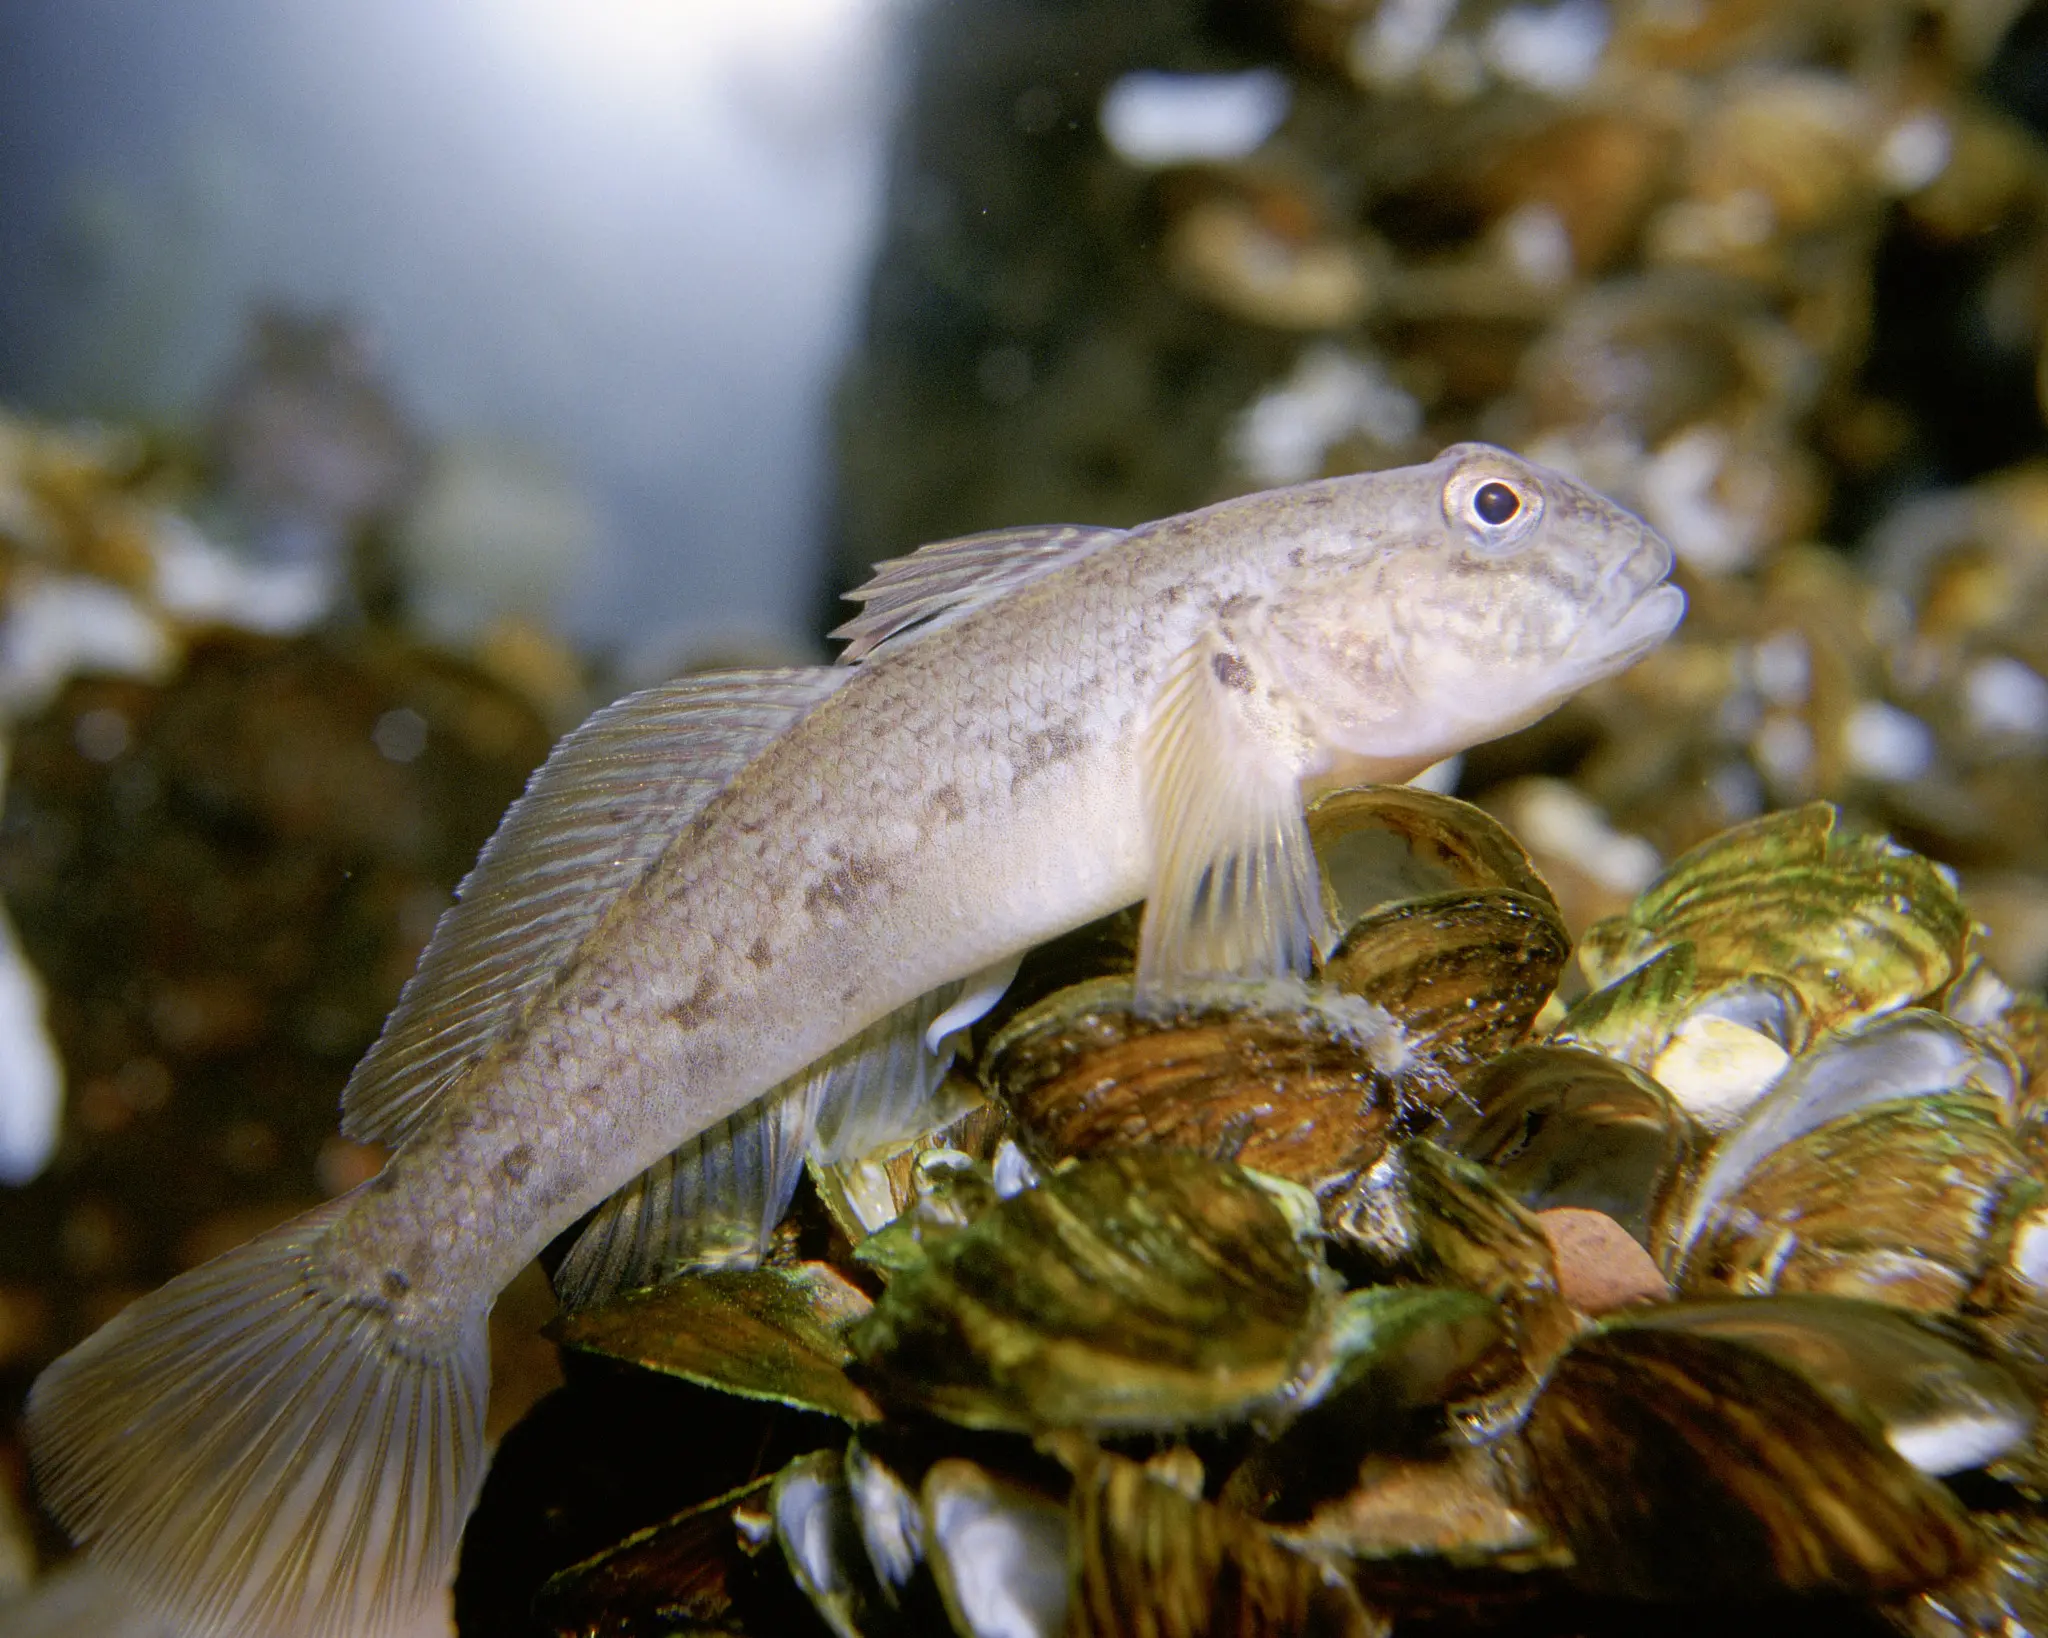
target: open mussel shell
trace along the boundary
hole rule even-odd
[[[1588,928],[1578,955],[1589,980],[1598,989],[1680,940],[1693,944],[1699,984],[1771,974],[1797,990],[1815,1034],[1934,995],[1961,971],[1971,923],[1950,878],[1935,864],[1880,837],[1842,834],[1832,804],[1816,803],[1733,827],[1681,857],[1620,916]]]
[[[907,1200],[899,1214],[856,1245],[854,1258],[886,1279],[926,1262],[930,1246],[985,1215],[1002,1197],[997,1188],[992,1167],[956,1150],[937,1148],[917,1152],[909,1171]]]
[[[1627,1065],[1597,1053],[1570,1047],[1538,1045],[1517,1048],[1496,1058],[1441,1110],[1435,1142],[1487,1168],[1496,1183],[1532,1212],[1574,1207],[1606,1213],[1647,1248],[1690,1158],[1695,1143],[1691,1125],[1662,1086]]]
[[[1354,922],[1322,968],[1323,981],[1383,1006],[1403,1027],[1413,1059],[1435,1066],[1449,1081],[1461,1081],[1480,1064],[1523,1039],[1555,989],[1571,953],[1570,937],[1553,903],[1516,889],[1495,888],[1437,894],[1386,905]],[[1448,1086],[1424,1097],[1434,1104],[1448,1095]]]
[[[1123,1638],[1132,1633],[1181,1638],[1227,1633],[1257,1638],[1313,1633],[1334,1638],[1378,1638],[1389,1625],[1366,1611],[1349,1584],[1283,1543],[1272,1531],[1242,1513],[1189,1496],[1135,1462],[1104,1455],[1077,1473],[1070,1502],[1074,1539],[1072,1602],[1066,1631],[1073,1638]]]
[[[1628,1326],[1579,1340],[1557,1363],[1521,1430],[1539,1507],[1573,1552],[1572,1579],[1589,1592],[1633,1597],[1753,1599],[1789,1594],[1904,1595],[1939,1584],[1971,1567],[1980,1545],[1961,1506],[1948,1490],[1904,1461],[1867,1419],[1850,1416],[1798,1371],[1743,1343],[1682,1330]]]
[[[871,1375],[892,1396],[969,1427],[1030,1431],[1054,1426],[1141,1430],[1184,1427],[1243,1416],[1282,1395],[1319,1332],[1323,1311],[1316,1256],[1300,1237],[1315,1209],[1305,1194],[1292,1215],[1275,1200],[1279,1182],[1262,1183],[1234,1165],[1183,1151],[1146,1150],[1099,1155],[1059,1171],[928,1246],[924,1260],[899,1272],[848,1341]]]
[[[913,1199],[921,1155],[940,1150],[990,1162],[1007,1134],[1007,1120],[999,1108],[984,1101],[944,1126],[907,1143],[888,1145],[875,1152],[834,1162],[821,1162],[814,1153],[805,1162],[827,1216],[854,1246],[899,1217]]]
[[[1694,945],[1682,940],[1572,1005],[1549,1038],[1553,1044],[1580,1046],[1644,1071],[1666,1090],[1693,1121],[1711,1132],[1731,1125],[1782,1074],[1809,1035],[1804,1000],[1786,980],[1767,974],[1703,982]]]
[[[1542,1368],[1577,1330],[1579,1323],[1559,1293],[1553,1251],[1541,1225],[1481,1168],[1423,1139],[1411,1139],[1395,1147],[1324,1210],[1334,1259],[1361,1283],[1408,1283],[1445,1287],[1478,1294],[1499,1304],[1520,1363],[1513,1375]]]
[[[964,1638],[1060,1638],[1067,1630],[1070,1593],[1069,1565],[1071,1528],[1067,1506],[1042,1492],[999,1476],[963,1458],[946,1458],[928,1469],[919,1494],[925,1525],[925,1551],[954,1631]]]
[[[982,1072],[1031,1152],[1042,1160],[1151,1147],[1177,1147],[1235,1159],[1243,1165],[1320,1189],[1349,1177],[1378,1154],[1401,1099],[1389,1069],[1401,1052],[1399,1032],[1379,1008],[1328,987],[1282,984],[1202,985],[1162,1016],[1138,1013],[1129,980],[1103,979],[1065,989],[1015,1017],[986,1047]]]
[[[1334,922],[1342,927],[1390,902],[1454,891],[1505,889],[1537,899],[1556,911],[1555,897],[1520,844],[1493,816],[1474,806],[1440,794],[1406,785],[1367,785],[1327,791],[1308,804],[1305,817]]]
[[[1574,1004],[1549,1037],[1558,1046],[1582,1046],[1650,1074],[1699,1125],[1714,1133],[1732,1125],[1785,1070],[1810,1033],[1806,1002],[1787,980],[1765,972],[1732,979],[1700,974],[1700,957],[1691,940],[1680,940]]]
[[[863,1542],[855,1496],[847,1481],[844,1460],[838,1451],[826,1449],[795,1459],[775,1476],[769,1495],[775,1535],[793,1579],[837,1638],[864,1638],[895,1600],[885,1594]]]
[[[1697,1123],[1712,1133],[1727,1129],[1772,1085],[1809,1041],[1810,1023],[1802,996],[1789,982],[1772,974],[1757,974],[1697,990],[1673,1017],[1670,1032],[1647,1063],[1648,1070]]]
[[[1883,1304],[1830,1296],[1802,1294],[1751,1299],[1669,1303],[1634,1309],[1607,1327],[1666,1330],[1721,1339],[1759,1350],[1796,1371],[1851,1415],[1868,1415],[1894,1450],[1920,1471],[1939,1476],[1984,1466],[2025,1443],[2039,1423],[2039,1408],[2012,1375],[1921,1318]]]
[[[1765,1157],[1720,1203],[1715,1222],[1692,1243],[1681,1288],[1690,1295],[1720,1289],[1746,1293],[1812,1291],[1860,1296],[1928,1312],[1954,1311],[1967,1300],[1996,1255],[2007,1204],[2021,1188],[2033,1193],[2030,1175],[1991,1099],[1981,1096],[1947,1095],[1889,1100],[1834,1120]]]
[[[882,1593],[887,1601],[894,1605],[924,1559],[924,1517],[916,1496],[894,1470],[855,1440],[850,1442],[844,1457],[845,1476],[862,1542]]]
[[[848,1378],[844,1368],[851,1358],[841,1332],[871,1311],[867,1295],[827,1264],[811,1262],[789,1267],[708,1271],[562,1317],[551,1330],[562,1347],[626,1362],[724,1392],[823,1413],[856,1424],[878,1421],[882,1413],[870,1396]]]
[[[1787,1289],[1788,1281],[1847,1294],[1882,1296],[1914,1306],[1950,1306],[1971,1282],[2004,1197],[2024,1175],[2024,1165],[2003,1124],[2016,1090],[2012,1061],[1995,1040],[1926,1009],[1906,1009],[1830,1036],[1803,1055],[1720,1142],[1690,1195],[1668,1253],[1667,1268],[1685,1291]],[[1862,1273],[1834,1281],[1814,1270],[1858,1250],[1865,1253]]]
[[[1553,1043],[1580,1046],[1647,1071],[1671,1035],[1696,989],[1697,964],[1692,944],[1680,940],[1576,1000],[1548,1037]]]

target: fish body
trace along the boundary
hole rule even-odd
[[[199,1633],[230,1638],[389,1631],[440,1584],[481,1471],[485,1315],[495,1294],[555,1234],[604,1201],[582,1297],[649,1275],[733,1153],[799,1153],[822,1122],[854,1120],[964,977],[1141,897],[1140,1000],[1206,976],[1299,973],[1328,932],[1300,811],[1303,785],[1334,776],[1396,778],[1531,719],[1660,642],[1683,613],[1667,547],[1635,519],[1562,477],[1483,446],[1458,446],[1431,464],[1243,498],[1135,530],[1019,530],[943,545],[882,568],[848,634],[853,665],[685,682],[612,706],[560,746],[489,847],[344,1101],[345,1128],[398,1143],[383,1173],[346,1197],[146,1297],[49,1370],[32,1395],[29,1434],[45,1498],[143,1596]]]

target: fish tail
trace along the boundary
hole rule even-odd
[[[51,1511],[151,1608],[173,1618],[191,1638],[372,1638],[406,1624],[442,1587],[482,1475],[489,1353],[484,1313],[471,1314],[451,1341],[435,1349],[399,1335],[386,1308],[337,1292],[319,1276],[319,1249],[343,1203],[338,1201],[200,1267],[136,1302],[42,1373],[28,1398],[27,1435],[38,1486]]]

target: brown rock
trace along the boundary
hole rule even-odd
[[[1596,1316],[1635,1302],[1669,1300],[1671,1289],[1645,1248],[1612,1218],[1601,1212],[1577,1207],[1561,1207],[1536,1214],[1553,1249],[1560,1292],[1571,1306],[1584,1314]]]

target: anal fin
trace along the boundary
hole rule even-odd
[[[794,1194],[807,1152],[827,1163],[920,1135],[955,1118],[962,1109],[940,1092],[953,1055],[951,1044],[927,1045],[928,1032],[966,999],[978,1014],[994,1004],[1015,965],[1013,961],[935,989],[874,1023],[801,1073],[667,1155],[602,1204],[553,1277],[557,1300],[571,1310],[696,1269],[756,1265]]]

